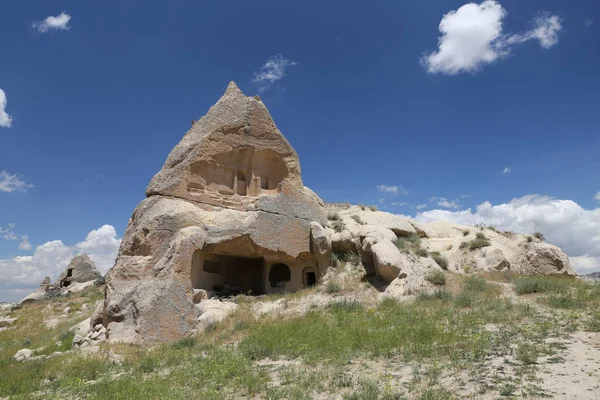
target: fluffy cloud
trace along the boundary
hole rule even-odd
[[[595,195],[594,199],[598,201],[600,201],[600,191]]]
[[[297,65],[298,64],[285,58],[280,54],[270,57],[265,64],[261,67],[260,71],[254,74],[252,78],[253,83],[258,86],[259,92],[263,92],[270,88],[274,83],[284,78],[288,67]]]
[[[25,192],[34,186],[23,181],[15,174],[14,175],[9,173],[5,170],[1,170],[0,173],[0,192],[6,192],[10,193],[15,191],[20,192]]]
[[[416,217],[417,221],[428,222],[438,220],[445,220],[453,223],[471,225],[482,223],[495,226],[499,229],[532,234],[536,230],[542,232],[548,241],[560,247],[568,254],[575,269],[580,273],[587,273],[600,269],[600,208],[592,210],[586,210],[572,200],[562,200],[540,195],[527,195],[504,204],[493,205],[487,201],[478,206],[474,212],[470,209],[460,211],[434,210],[418,213]]]
[[[0,301],[13,301],[22,299],[22,294],[26,289],[30,292],[39,285],[45,276],[50,276],[52,280],[56,279],[75,255],[86,252],[95,263],[99,271],[103,274],[107,272],[114,263],[120,242],[114,227],[105,225],[100,228],[89,233],[85,240],[69,247],[59,240],[50,241],[36,248],[33,256],[15,257],[8,259],[0,259]]]
[[[419,204],[421,205],[417,205],[416,208],[417,210],[421,210],[426,208],[429,206],[426,204]]]
[[[0,90],[0,127],[11,127],[12,125],[12,117],[6,113],[7,100],[5,92],[1,89]]]
[[[50,16],[45,19],[41,21],[33,22],[32,27],[41,33],[45,33],[51,30],[69,30],[70,28],[68,25],[71,19],[70,15],[64,12],[63,12],[57,16]]]
[[[504,175],[512,173],[511,172],[511,168],[507,167],[505,167],[502,172]]]
[[[533,40],[537,40],[543,48],[550,48],[558,42],[558,35],[562,27],[560,18],[553,15],[545,15],[537,17],[532,21],[533,25],[531,30],[518,34],[507,34],[503,32],[503,20],[507,14],[506,10],[495,0],[486,0],[480,4],[470,3],[464,5],[457,10],[453,10],[443,16],[439,26],[440,36],[438,42],[438,50],[424,55],[421,59],[421,63],[429,73],[442,73],[450,75],[466,72],[474,73],[483,67],[509,54],[511,46]]]

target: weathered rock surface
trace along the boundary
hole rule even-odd
[[[23,304],[47,299],[52,297],[59,296],[69,293],[79,292],[89,286],[93,285],[95,281],[102,278],[94,263],[87,254],[83,253],[74,257],[66,268],[59,276],[53,285],[49,277],[45,277],[38,289],[21,300],[20,304]]]
[[[59,276],[55,284],[56,285],[62,288],[67,287],[74,283],[83,283],[92,282],[97,279],[103,277],[96,268],[94,263],[87,254],[83,253],[74,257],[64,271]]]
[[[26,361],[32,358],[33,354],[33,351],[29,349],[20,349],[13,357],[14,359],[19,362]]]
[[[471,271],[511,271],[519,274],[568,275],[575,275],[567,256],[557,247],[526,235],[499,232],[495,230],[456,225],[441,221],[429,223],[420,223],[405,217],[372,210],[366,207],[337,204],[328,204],[327,209],[330,220],[327,229],[331,237],[333,250],[337,252],[357,252],[368,272],[373,272],[390,285],[385,291],[396,294],[407,294],[412,293],[426,286],[425,277],[433,270],[439,270],[440,266],[432,259],[427,257],[419,257],[406,250],[401,252],[394,243],[400,238],[412,237],[419,241],[422,250],[426,250],[429,256],[432,252],[438,252],[447,262],[447,269],[452,272],[463,273]],[[490,245],[470,251],[469,243],[476,239],[476,234],[484,234]]]
[[[0,328],[13,326],[15,322],[16,322],[18,318],[10,318],[2,317],[4,318],[0,318]]]
[[[245,96],[232,82],[223,96],[200,120],[196,122],[170,154],[164,166],[152,179],[146,191],[147,197],[136,207],[123,238],[115,265],[107,275],[106,301],[100,314],[95,313],[93,320],[101,319],[108,330],[108,340],[149,344],[177,340],[190,334],[212,314],[202,312],[206,299],[198,295],[200,288],[206,292],[206,296],[242,293],[265,293],[296,290],[317,282],[327,269],[331,250],[323,203],[314,192],[302,185],[298,155],[276,127],[261,99]]]

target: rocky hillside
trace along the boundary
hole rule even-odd
[[[420,223],[405,217],[377,210],[373,207],[344,204],[327,204],[328,230],[335,258],[344,257],[349,253],[358,254],[368,273],[375,274],[389,285],[385,290],[398,295],[414,293],[423,287],[425,276],[433,270],[442,270],[462,274],[473,272],[507,271],[524,275],[575,275],[568,258],[559,248],[543,241],[543,235],[533,236],[508,232],[501,232],[493,227],[473,227],[451,224],[446,222]]]

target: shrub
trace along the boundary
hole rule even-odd
[[[527,243],[531,243],[533,240],[534,239],[530,236],[526,236],[528,237],[526,239]]]
[[[472,306],[474,302],[474,296],[472,292],[466,291],[461,291],[455,298],[455,303],[458,307],[463,308],[468,308]]]
[[[331,294],[337,293],[341,291],[341,289],[342,289],[340,284],[336,282],[330,282],[326,285],[325,289],[326,293]]]
[[[469,243],[469,248],[470,250],[474,250],[489,246],[492,244],[490,242],[483,233],[479,232],[478,232],[475,239],[470,242]]]
[[[543,241],[545,241],[545,239],[544,235],[540,232],[535,232],[533,236],[537,239]]]
[[[441,271],[437,270],[428,274],[425,278],[427,281],[437,286],[442,286],[446,284],[446,277],[444,273]]]
[[[335,232],[339,233],[343,231],[345,228],[345,224],[341,221],[334,221],[332,224],[332,228],[333,228]]]
[[[431,257],[442,269],[447,270],[448,268],[448,260],[438,252],[432,252],[431,255]]]
[[[469,248],[469,242],[463,242],[459,245],[459,249],[464,250],[468,248]]]
[[[470,230],[463,230],[463,236],[468,236],[470,234]]]
[[[471,268],[471,266],[466,264],[462,266],[463,271],[467,274],[470,272]]]
[[[429,293],[425,292],[420,292],[417,298],[418,301],[437,301],[439,300],[444,301],[448,301],[452,299],[452,294],[446,290],[444,289],[438,289],[433,292]]]
[[[341,218],[338,212],[330,211],[327,215],[327,219],[331,221],[337,221],[341,220]]]
[[[362,220],[359,215],[352,215],[351,218],[360,225],[362,225],[365,223]]]
[[[379,210],[378,209],[377,206],[370,206],[368,208],[372,211],[374,212]]]
[[[331,264],[335,266],[339,263],[350,263],[353,265],[360,265],[360,259],[358,254],[354,252],[350,251],[351,252],[331,252]]]
[[[427,250],[422,248],[417,248],[415,252],[419,257],[428,257],[428,252]]]

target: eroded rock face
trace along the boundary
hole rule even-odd
[[[240,293],[256,294],[295,290],[317,283],[328,267],[331,245],[325,227],[326,221],[323,202],[302,183],[298,155],[276,127],[261,99],[246,96],[231,82],[222,98],[189,130],[181,141],[172,151],[163,167],[152,179],[146,191],[147,197],[136,207],[123,238],[116,262],[107,275],[106,299],[103,307],[91,319],[102,320],[111,341],[151,344],[176,340],[196,332],[202,311],[201,303],[204,295],[198,296],[200,289],[208,297]]]
[[[420,257],[412,252],[399,250],[393,243],[402,238],[411,238],[418,241],[425,256],[437,251],[448,263],[443,267],[453,273],[467,273],[471,271],[510,271],[518,274],[575,275],[567,256],[557,247],[526,235],[499,232],[493,229],[485,229],[451,224],[443,221],[439,221],[423,224],[405,217],[372,210],[366,207],[337,204],[328,204],[327,208],[332,220],[327,229],[332,241],[333,250],[340,253],[357,252],[367,272],[375,274],[389,285],[385,291],[397,295],[403,295],[415,292],[427,287],[426,276],[433,271],[441,269],[440,265],[430,257]],[[468,244],[475,239],[477,234],[483,234],[489,242],[488,246],[470,249]],[[337,230],[332,229],[336,225]]]
[[[83,253],[82,254],[75,256],[64,271],[59,276],[55,284],[57,286],[63,288],[75,283],[86,283],[102,277],[98,270],[96,268],[94,263],[87,254]],[[45,280],[42,285],[47,281]]]

